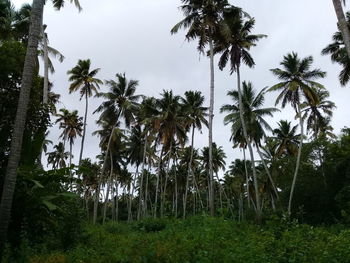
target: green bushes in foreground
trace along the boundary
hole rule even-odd
[[[306,225],[293,224],[288,226],[282,223],[267,224],[262,227],[246,223],[239,223],[216,218],[200,217],[194,217],[184,220],[148,220],[131,224],[121,223],[109,223],[103,226],[94,226],[88,225],[85,229],[82,239],[75,248],[65,252],[59,251],[43,254],[28,256],[28,261],[33,263],[46,262],[132,262],[256,262],[294,262],[321,263],[336,262],[343,263],[350,262],[350,231],[341,226],[337,228],[313,227]]]

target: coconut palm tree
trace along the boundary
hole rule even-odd
[[[275,146],[276,150],[273,152],[275,152],[277,157],[286,156],[297,156],[298,150],[298,146],[300,142],[300,134],[296,134],[297,126],[297,125],[293,126],[292,128],[291,124],[292,123],[285,120],[282,120],[278,122],[278,128],[273,129],[274,138],[274,142],[276,142]]]
[[[79,158],[79,165],[82,159],[85,138],[88,108],[88,98],[92,96],[93,93],[97,94],[99,86],[103,82],[99,79],[95,78],[101,68],[97,68],[90,71],[91,63],[90,59],[85,60],[78,60],[78,64],[66,73],[70,75],[68,80],[73,83],[70,84],[69,91],[71,93],[79,90],[81,96],[80,99],[85,98],[85,112],[84,119],[83,132],[81,144],[81,148]]]
[[[338,31],[333,34],[332,38],[333,42],[331,43],[326,47],[322,50],[322,55],[331,55],[331,61],[338,64],[342,67],[342,69],[339,74],[339,80],[341,85],[344,86],[349,82],[350,78],[350,59],[347,53],[346,48],[344,42],[342,33],[340,32],[339,25],[338,26]],[[347,12],[346,16],[347,20],[347,25],[349,31],[350,29],[350,12]]]
[[[251,83],[243,82],[242,98],[244,113],[243,113],[248,136],[250,141],[255,143],[256,148],[274,190],[276,197],[278,197],[278,193],[271,175],[260,150],[261,144],[261,140],[266,137],[265,131],[273,131],[268,122],[263,118],[267,116],[272,117],[274,113],[279,110],[275,108],[262,108],[265,98],[265,89],[263,89],[256,95]],[[238,139],[237,143],[242,143],[241,139],[243,132],[239,108],[239,94],[235,89],[226,94],[231,97],[234,103],[233,105],[223,105],[220,110],[221,112],[226,112],[230,113],[224,117],[224,125],[231,124],[232,126],[231,130],[232,132],[231,139]],[[245,141],[243,147],[245,147]]]
[[[336,107],[334,102],[328,100],[329,96],[329,92],[327,90],[318,89],[316,92],[318,97],[318,101],[312,101],[308,104],[302,105],[303,119],[306,119],[307,126],[307,130],[311,130],[313,133],[313,137],[316,139],[321,132],[323,128],[329,124],[329,121],[333,114],[333,109]]]
[[[180,145],[184,145],[186,139],[185,122],[185,118],[180,101],[181,101],[181,96],[173,95],[173,91],[165,91],[161,94],[161,98],[157,100],[156,107],[157,113],[150,119],[145,121],[151,124],[153,130],[157,131],[156,138],[156,143],[160,143],[162,145],[158,164],[158,168],[157,189],[155,195],[154,216],[156,216],[158,199],[159,185],[162,170],[162,165],[170,162],[171,150],[175,144],[175,143],[179,143]],[[163,191],[162,199],[161,200],[161,205],[164,201],[165,195],[164,197],[165,192]],[[166,162],[162,162],[165,155],[167,155]],[[168,175],[168,169],[166,169],[166,182]],[[161,208],[161,214],[163,212]]]
[[[214,51],[216,53],[222,53],[219,62],[219,67],[221,70],[226,67],[227,63],[230,63],[231,75],[235,72],[237,73],[237,86],[239,98],[239,110],[241,121],[243,134],[249,150],[252,166],[256,202],[257,218],[260,222],[262,212],[260,206],[260,200],[258,188],[257,173],[256,173],[253,150],[251,144],[247,131],[242,98],[240,71],[240,67],[242,62],[249,67],[253,67],[255,63],[249,52],[250,49],[256,45],[257,41],[267,36],[260,34],[256,35],[251,33],[252,30],[255,24],[255,20],[251,18],[247,20],[243,18],[235,15],[227,14],[221,24],[221,32],[220,36],[216,41]]]
[[[83,118],[78,116],[78,111],[76,110],[70,112],[65,109],[62,109],[59,111],[63,112],[64,118],[64,120],[60,122],[60,128],[64,130],[62,132],[59,138],[63,138],[64,141],[68,141],[69,143],[70,149],[69,153],[70,153],[69,163],[71,167],[72,161],[72,149],[74,142],[74,141],[78,136],[82,136],[83,126]],[[60,120],[61,118],[57,119]]]
[[[43,57],[44,63],[44,75],[43,96],[43,103],[48,103],[49,91],[49,71],[51,74],[55,72],[52,61],[49,57],[49,55],[53,56],[53,57],[58,59],[58,61],[62,63],[64,59],[64,56],[57,50],[49,46],[49,42],[47,34],[44,30],[48,27],[44,24],[42,31],[42,39],[40,43],[41,49],[40,47],[40,52],[39,54]]]
[[[126,128],[130,127],[130,124],[135,122],[136,117],[135,116],[139,107],[138,100],[143,97],[140,95],[135,95],[136,88],[138,85],[138,81],[134,80],[127,80],[125,74],[116,74],[117,81],[113,80],[106,81],[106,85],[109,86],[109,92],[103,93],[98,93],[97,96],[106,100],[93,112],[101,112],[99,120],[101,121],[106,120],[112,127],[109,132],[108,139],[106,147],[102,169],[101,174],[102,178],[106,169],[112,142],[113,135],[116,128],[119,122],[120,118],[123,118]],[[97,202],[95,199],[94,216],[93,223],[96,223],[97,215],[97,210],[98,200],[99,196],[96,196]]]
[[[310,69],[314,59],[310,56],[303,59],[300,59],[296,53],[292,52],[284,56],[283,60],[280,64],[282,65],[282,69],[279,68],[271,69],[271,71],[281,82],[271,87],[268,91],[281,91],[276,100],[276,105],[281,102],[282,108],[284,108],[288,102],[293,107],[299,120],[301,134],[296,165],[290,195],[288,207],[288,214],[291,215],[291,208],[294,190],[299,168],[304,132],[304,124],[302,116],[301,107],[303,102],[302,99],[304,98],[306,103],[311,105],[312,104],[318,103],[319,99],[317,95],[316,89],[325,89],[322,85],[314,80],[319,78],[323,78],[326,76],[326,72],[324,72],[319,69]]]
[[[3,188],[0,206],[0,257],[1,259],[6,238],[6,234],[10,217],[13,197],[17,176],[17,170],[21,154],[23,134],[25,125],[28,106],[30,97],[30,93],[33,83],[33,79],[36,68],[37,49],[41,33],[43,13],[45,1],[43,0],[33,0],[28,39],[28,46],[25,59],[22,76],[22,80],[20,92],[14,124],[9,157]],[[59,10],[64,4],[65,0],[52,0],[55,8]],[[74,2],[77,7],[81,9],[78,0],[70,0],[70,2]]]
[[[340,30],[344,40],[344,42],[348,57],[350,58],[350,33],[344,12],[342,6],[341,0],[333,0],[333,3],[336,14],[338,21],[338,26]],[[345,4],[345,0],[343,0],[344,5]]]
[[[187,196],[190,177],[191,173],[193,177],[192,164],[193,157],[194,133],[196,128],[201,132],[203,123],[208,128],[208,121],[206,120],[208,108],[204,107],[203,108],[203,104],[205,99],[203,95],[202,95],[200,91],[185,91],[185,96],[182,100],[182,102],[185,114],[188,118],[186,123],[187,129],[192,129],[191,142],[191,152],[188,164],[187,163],[188,171],[185,192],[183,210],[183,217],[186,218],[186,212]]]
[[[54,146],[54,151],[47,153],[48,157],[47,161],[49,162],[47,163],[52,165],[52,169],[62,168],[66,167],[66,160],[69,158],[70,154],[69,152],[65,152],[64,146],[62,142],[60,142],[60,143]]]
[[[209,45],[210,71],[210,95],[209,118],[208,124],[209,126],[209,170],[209,175],[211,182],[213,181],[212,154],[212,145],[213,139],[212,130],[214,106],[214,39],[219,30],[219,22],[222,18],[225,12],[229,12],[236,15],[240,13],[241,10],[230,5],[227,0],[182,0],[183,5],[180,8],[185,16],[185,18],[174,26],[171,30],[172,35],[176,33],[182,28],[187,29],[186,38],[189,41],[196,39],[198,39],[198,46],[197,48],[200,53],[204,53],[205,48]],[[214,216],[214,188],[212,183],[210,185],[212,195],[210,199],[210,207],[211,215]]]
[[[225,161],[226,155],[224,151],[223,150],[222,146],[218,147],[217,147],[216,143],[213,143],[212,148],[213,152],[213,160],[212,158],[213,164],[213,172],[215,173],[217,180],[218,178],[218,173],[220,169],[225,170]],[[205,168],[206,174],[207,172],[208,184],[209,184],[209,157],[209,147],[204,147],[201,152],[201,157],[202,163]],[[210,188],[208,186],[209,193],[209,197],[210,195]],[[220,197],[221,195],[221,187],[220,189]]]

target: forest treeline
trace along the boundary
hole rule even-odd
[[[109,221],[140,221],[151,218],[184,218],[199,215],[209,215],[241,222],[252,222],[263,224],[272,218],[315,225],[350,224],[350,128],[344,127],[339,135],[334,134],[331,120],[336,104],[329,100],[328,88],[321,84],[327,73],[315,65],[312,56],[302,58],[294,51],[285,55],[275,69],[267,69],[267,74],[275,75],[275,83],[263,89],[240,74],[241,64],[253,68],[255,62],[249,51],[266,35],[253,33],[256,20],[241,9],[224,0],[181,0],[184,19],[169,30],[173,35],[184,28],[187,41],[198,41],[198,51],[209,59],[210,89],[209,108],[205,104],[206,99],[199,89],[179,94],[172,90],[163,90],[156,98],[138,93],[139,81],[124,73],[117,73],[105,82],[99,79],[100,68],[93,68],[90,59],[80,59],[72,69],[67,69],[68,89],[70,93],[79,92],[81,100],[85,103],[84,115],[80,116],[76,109],[58,108],[60,98],[48,77],[54,73],[53,58],[63,62],[64,56],[50,45],[46,27],[42,22],[44,1],[36,0],[16,10],[9,0],[0,0],[0,187],[1,191],[0,220],[0,258],[4,249],[16,253],[25,240],[31,246],[45,243],[53,249],[67,249],[74,245],[81,235],[83,223],[103,224]],[[226,91],[231,104],[221,105],[220,112],[225,116],[223,125],[231,127],[231,133],[227,140],[243,154],[240,159],[225,154],[223,147],[213,142],[214,70],[214,56],[218,58],[218,69],[229,67],[231,75],[237,82],[235,89]],[[339,79],[341,85],[346,85],[350,78],[350,62],[340,26],[339,31],[334,33],[332,42],[320,52],[342,66]],[[86,158],[86,124],[90,122],[89,111],[97,117],[98,130],[92,134],[100,139],[100,154],[93,159]],[[283,111],[288,104],[294,109],[295,119],[280,120],[271,126],[271,118],[276,112]],[[208,144],[195,149],[196,131],[209,130]],[[50,129],[60,129],[60,136],[54,141],[47,140]],[[91,110],[89,102],[97,97],[103,101],[98,108]],[[276,105],[265,105],[266,96],[276,97]],[[53,1],[55,8],[60,9],[65,1]],[[73,159],[73,147],[79,147],[79,156]],[[43,68],[44,76],[39,75],[39,63]],[[70,1],[80,10],[79,1]],[[350,12],[346,18],[349,29]]]

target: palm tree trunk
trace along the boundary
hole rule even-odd
[[[190,176],[191,174],[193,178],[194,177],[192,169],[193,152],[194,138],[195,124],[194,126],[193,124],[192,129],[192,134],[191,147],[191,151],[190,160],[188,166],[188,172],[186,180],[186,184],[184,200],[183,205],[183,217],[185,220],[186,214],[186,209],[187,199],[189,183]]]
[[[44,27],[42,25],[42,36],[43,44],[44,62],[44,77],[43,96],[43,103],[46,104],[48,103],[48,94],[49,90],[48,83],[49,82],[48,78],[49,72],[48,53],[48,45],[46,36],[44,31]]]
[[[290,218],[291,214],[292,202],[294,191],[298,173],[299,168],[300,164],[301,155],[303,142],[304,130],[303,121],[300,108],[300,104],[298,104],[297,115],[298,113],[300,127],[301,131],[300,135],[300,139],[298,151],[296,166],[293,178],[290,194],[288,206],[288,215]]]
[[[350,33],[349,29],[344,12],[342,7],[341,0],[333,0],[333,3],[336,14],[338,21],[339,28],[343,37],[343,39],[346,49],[347,53],[350,59]]]
[[[246,180],[246,184],[247,198],[247,203],[249,209],[250,207],[250,196],[249,183],[249,179],[247,166],[246,159],[245,149],[243,146],[244,165],[245,169]]]
[[[146,133],[144,140],[144,146],[143,157],[141,171],[141,178],[139,194],[139,203],[137,216],[137,220],[139,220],[141,216],[141,212],[143,209],[143,207],[142,207],[144,203],[143,196],[143,189],[144,173],[144,169],[146,160],[147,146],[147,135]],[[147,199],[146,200],[147,202]]]
[[[86,92],[85,97],[85,103],[86,101],[85,108],[85,112],[83,128],[83,132],[81,144],[81,149],[79,157],[79,165],[80,165],[82,158],[84,145],[86,130],[87,115],[88,109],[88,96]],[[78,175],[80,179],[80,175],[78,173]],[[107,153],[106,153],[107,155],[109,154]]]
[[[264,159],[260,150],[260,148],[257,143],[256,145],[257,151],[263,164],[265,170],[267,174],[272,186],[277,199],[279,198],[279,197],[278,193],[277,188],[274,183],[273,179],[269,170]]]
[[[150,162],[148,165],[148,168],[146,176],[145,194],[144,212],[143,213],[146,218],[148,215],[148,192],[149,178]]]
[[[260,205],[259,187],[258,186],[257,176],[253,151],[247,132],[246,125],[244,118],[244,111],[243,106],[242,95],[240,77],[240,70],[238,66],[237,71],[237,80],[239,99],[239,103],[240,117],[242,125],[243,134],[245,139],[246,140],[250,155],[251,159],[251,163],[253,174],[254,185],[256,204],[256,208],[257,220],[260,224],[261,220],[262,212]]]
[[[210,96],[209,117],[209,122],[208,120],[209,126],[209,190],[210,188],[209,195],[209,199],[210,215],[214,217],[214,197],[213,176],[213,159],[212,155],[213,131],[213,121],[214,113],[213,115],[214,107],[214,57],[213,44],[213,40],[209,38],[210,54]]]
[[[113,127],[110,134],[108,142],[103,164],[99,180],[98,179],[98,184],[96,192],[94,203],[93,223],[94,224],[96,224],[97,215],[99,199],[100,185],[102,181],[103,176],[107,166],[108,155],[110,151],[110,148],[114,131],[117,126],[118,121],[120,114],[120,112],[117,116],[115,125]],[[86,121],[86,118],[85,119]],[[81,153],[82,155],[82,152]]]
[[[112,184],[113,167],[113,157],[111,152],[110,155],[110,174],[109,179],[107,183],[107,189],[106,196],[104,204],[103,215],[103,223],[105,223],[107,207],[108,200],[110,188]]]
[[[41,31],[42,23],[43,10],[45,2],[44,0],[33,0],[32,9],[30,19],[29,36],[28,43],[22,76],[22,80],[16,115],[14,124],[10,149],[10,154],[7,166],[6,175],[4,181],[0,207],[0,258],[1,260],[6,237],[8,226],[10,220],[13,197],[15,189],[17,174],[17,169],[19,164],[22,146],[23,134],[25,127],[28,105],[30,97],[30,93],[32,86],[34,73],[37,66],[36,62],[37,56],[37,49]]]
[[[116,176],[116,201],[115,216],[116,221],[118,221],[119,217],[119,191],[118,176]]]
[[[166,170],[165,175],[164,190],[161,199],[161,208],[160,213],[161,211],[161,217],[163,217],[164,207],[166,199],[166,190],[169,177],[169,170],[171,155],[172,147],[173,145],[171,140],[169,151],[169,155],[168,157]]]
[[[156,184],[156,189],[154,205],[154,218],[156,218],[157,214],[157,208],[158,198],[159,186],[159,182],[161,174],[161,166],[163,153],[164,147],[164,145],[163,144],[161,151],[158,164],[158,174]]]
[[[176,171],[177,167],[177,161],[175,157],[175,167],[176,165],[175,174],[175,218],[177,218],[178,210],[178,188],[177,175]]]
[[[136,171],[134,178],[132,180],[132,188],[131,195],[129,195],[129,205],[128,216],[128,220],[129,222],[133,220],[132,215],[132,202],[134,191],[136,184],[136,180],[138,176],[138,171],[139,167],[137,164]]]

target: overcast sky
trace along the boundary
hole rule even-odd
[[[91,59],[93,68],[102,68],[98,77],[103,80],[113,79],[116,73],[126,73],[126,77],[139,80],[140,84],[136,93],[157,96],[164,90],[172,90],[176,94],[181,95],[188,90],[200,90],[206,97],[206,104],[209,105],[209,60],[197,53],[196,42],[190,43],[185,41],[183,31],[175,35],[170,35],[170,28],[184,17],[178,8],[181,4],[180,0],[80,0],[83,10],[80,14],[75,7],[67,2],[64,9],[58,12],[54,10],[49,0],[45,8],[44,23],[48,25],[47,30],[51,46],[62,52],[66,58],[62,64],[55,62],[56,73],[49,78],[54,84],[53,91],[60,94],[62,103],[58,108],[65,107],[70,110],[78,109],[80,116],[84,114],[84,101],[79,101],[79,94],[68,94],[69,85],[67,71],[76,65],[78,59]],[[269,69],[278,67],[284,55],[295,50],[301,57],[312,55],[314,59],[314,66],[327,72],[327,77],[320,81],[330,91],[331,99],[337,104],[332,123],[338,135],[344,126],[349,126],[349,87],[341,88],[337,76],[341,68],[332,64],[329,57],[320,55],[321,50],[330,43],[332,34],[336,31],[336,17],[331,0],[238,0],[229,2],[241,7],[257,20],[254,33],[265,34],[269,37],[264,39],[251,51],[256,63],[255,69],[242,68],[241,73],[242,80],[251,81],[257,90],[277,83],[277,79],[270,73]],[[213,136],[216,143],[224,148],[227,155],[226,164],[242,156],[238,150],[234,151],[229,141],[230,127],[223,126],[223,115],[219,113],[219,108],[230,101],[226,95],[227,91],[236,87],[236,77],[230,76],[228,70],[221,72],[216,66],[215,73],[215,111]],[[94,158],[100,151],[98,145],[99,139],[90,134],[98,128],[94,121],[99,117],[91,114],[102,101],[91,97],[88,119],[87,136],[85,143],[84,157]],[[292,120],[295,125],[294,115],[290,108],[286,108],[269,121],[272,127],[276,127],[276,122],[282,119]],[[207,129],[196,135],[196,147],[208,146]],[[265,107],[273,107],[277,93],[268,93],[266,97]],[[56,125],[50,129],[50,139],[56,143],[60,132]],[[76,141],[74,150],[75,160],[79,159],[80,141]],[[13,0],[17,8],[28,1]],[[100,91],[107,91],[106,87],[102,86]]]

